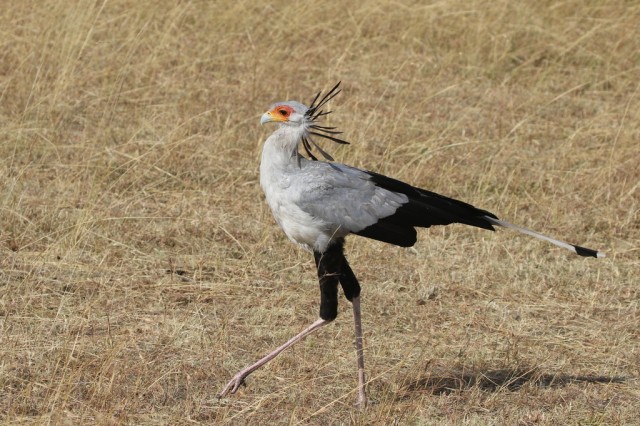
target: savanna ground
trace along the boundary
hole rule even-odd
[[[638,424],[640,392],[639,304],[640,238],[640,4],[632,1],[368,1],[325,2],[165,1],[5,1],[0,12],[0,417],[5,424],[451,424]],[[233,374],[316,319],[319,299],[312,256],[289,243],[271,217],[257,182],[261,143],[272,128],[259,126],[259,117],[272,102],[289,99],[307,101],[340,79],[344,88],[325,123],[339,127],[352,146],[323,145],[341,161],[387,174],[491,210],[503,218],[608,253],[605,259],[583,258],[509,230],[492,233],[459,225],[422,230],[415,249],[402,249],[353,237],[348,244],[349,257],[362,282],[368,390],[375,402],[365,413],[354,409],[356,378],[350,305],[342,298],[339,319],[248,378],[248,387],[220,401],[215,397]]]

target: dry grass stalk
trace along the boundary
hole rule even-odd
[[[251,1],[165,2],[123,0],[110,2],[8,1],[0,11],[0,203],[0,417],[8,424],[179,424],[194,423],[263,424],[631,424],[637,422],[640,315],[638,311],[640,149],[640,40],[637,36],[640,7],[633,2],[531,1],[351,2],[300,2],[266,5]],[[339,126],[353,145],[333,151],[338,160],[385,173],[491,210],[508,220],[608,252],[606,260],[583,259],[509,232],[490,233],[458,226],[423,231],[415,250],[402,250],[368,241],[350,242],[351,261],[362,282],[369,392],[379,402],[363,414],[352,409],[354,390],[352,332],[345,302],[339,320],[250,378],[249,389],[219,403],[214,396],[231,374],[315,318],[318,298],[312,258],[286,242],[263,202],[257,182],[259,144],[268,130],[258,127],[259,116],[270,103],[287,98],[308,101],[316,91],[341,79],[345,87],[329,123]]]

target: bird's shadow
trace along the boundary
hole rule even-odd
[[[484,370],[466,369],[446,371],[437,371],[427,377],[408,379],[402,387],[403,393],[405,397],[414,392],[425,392],[435,395],[443,395],[475,388],[485,392],[509,391],[514,393],[526,385],[544,388],[560,387],[578,383],[605,384],[626,382],[626,377],[590,375],[551,374],[542,372],[537,369],[519,368],[511,368]]]

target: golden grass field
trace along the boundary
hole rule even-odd
[[[520,1],[496,0],[279,2],[268,5],[252,1],[46,1],[5,2],[0,11],[0,421],[4,424],[153,424],[562,425],[640,424],[640,214],[640,3],[633,1]],[[458,225],[421,230],[415,249],[402,249],[358,238],[347,241],[349,259],[363,286],[363,308],[368,391],[375,402],[364,413],[353,407],[357,382],[350,305],[342,298],[338,319],[248,378],[246,387],[220,402],[215,396],[234,374],[317,319],[319,298],[313,256],[291,245],[272,218],[257,182],[261,143],[274,128],[259,125],[259,117],[273,102],[290,99],[306,102],[341,79],[343,88],[324,123],[340,127],[351,146],[322,145],[340,161],[393,176],[418,186],[470,202],[515,223],[607,253],[606,259],[582,258],[529,237],[503,230],[493,233]]]

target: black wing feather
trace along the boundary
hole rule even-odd
[[[427,228],[434,225],[446,225],[454,223],[460,223],[489,230],[494,230],[493,226],[484,216],[498,218],[492,213],[475,207],[467,203],[457,200],[429,191],[415,187],[401,181],[373,172],[367,172],[371,180],[378,186],[393,192],[405,194],[409,199],[407,203],[398,208],[394,214],[381,219],[376,223],[356,233],[358,235],[405,247],[413,245],[416,241],[415,227],[422,227]]]

